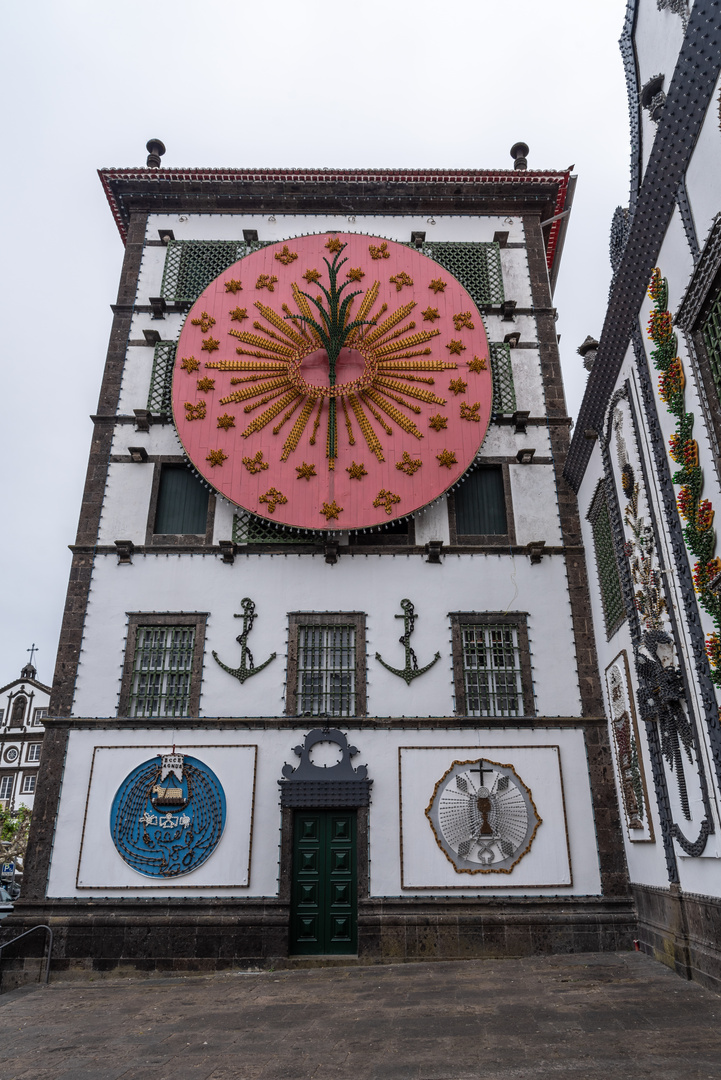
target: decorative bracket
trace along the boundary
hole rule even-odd
[[[132,564],[132,558],[135,548],[134,544],[132,540],[115,540],[115,545],[118,557],[118,564]]]
[[[264,663],[256,666],[251,652],[247,645],[247,639],[252,629],[253,623],[256,617],[254,602],[247,597],[242,599],[241,604],[243,610],[242,614],[234,614],[234,618],[243,618],[243,631],[236,639],[241,647],[241,655],[240,664],[237,669],[230,668],[221,661],[215,651],[212,652],[213,657],[224,670],[239,680],[242,685],[249,678],[261,671],[278,655],[274,652]]]
[[[414,613],[414,604],[408,599],[402,599],[400,605],[404,612],[400,615],[396,614],[395,619],[404,619],[404,633],[399,639],[405,650],[405,667],[401,669],[393,668],[382,659],[379,653],[376,653],[376,659],[390,672],[404,679],[408,686],[416,678],[428,671],[441,657],[440,652],[436,652],[434,659],[428,664],[419,669],[416,655],[410,644],[410,638],[414,630],[415,619],[419,617]]]

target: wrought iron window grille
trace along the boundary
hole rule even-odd
[[[191,626],[139,626],[137,631],[128,714],[132,717],[181,717],[189,715],[189,708],[195,637],[195,628]]]
[[[300,624],[298,628],[298,672],[297,705],[299,715],[310,716],[348,717],[356,715],[356,634],[354,625],[334,624],[305,625]]]
[[[276,525],[245,511],[241,511],[233,516],[232,538],[233,544],[306,544],[315,542],[313,537],[305,536],[296,532],[281,529]]]
[[[490,343],[490,356],[493,384],[493,396],[492,411],[494,415],[513,415],[516,410],[516,398],[512,367],[510,343]]]
[[[461,624],[462,657],[467,716],[524,716],[524,707],[520,653],[517,627],[506,624]]]
[[[167,302],[191,305],[200,294],[219,274],[244,256],[265,246],[269,242],[251,241],[202,241],[198,240],[180,241],[171,240],[168,244],[160,296]]]
[[[176,352],[176,342],[160,341],[155,345],[153,363],[147,405],[147,411],[152,414],[170,416],[172,411],[171,403],[172,378]]]

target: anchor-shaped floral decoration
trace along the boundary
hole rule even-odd
[[[380,654],[376,652],[376,658],[386,669],[404,679],[408,686],[416,678],[428,671],[441,657],[440,652],[436,652],[434,659],[428,664],[421,668],[418,667],[418,662],[415,652],[410,644],[410,638],[414,630],[415,621],[418,617],[414,611],[414,604],[408,599],[402,599],[400,605],[403,610],[403,614],[395,615],[395,619],[404,619],[404,633],[399,639],[405,650],[405,666],[402,670],[392,667],[381,658]]]
[[[243,618],[243,631],[236,639],[241,647],[241,655],[240,664],[237,669],[230,668],[221,661],[215,651],[212,652],[213,657],[224,670],[239,680],[242,685],[247,679],[261,671],[278,655],[274,652],[264,663],[256,666],[251,652],[247,645],[247,640],[256,617],[254,602],[247,597],[242,599],[241,603],[243,614],[234,614],[234,618]]]

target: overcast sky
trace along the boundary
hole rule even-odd
[[[330,0],[235,0],[129,0],[113,5],[94,0],[41,0],[5,6],[2,72],[6,163],[0,183],[2,333],[5,386],[0,435],[5,466],[3,493],[0,686],[18,675],[33,641],[39,646],[38,678],[51,683],[75,531],[95,411],[124,249],[95,172],[99,166],[144,166],[146,139],[159,136],[167,146],[164,166],[512,168],[509,147],[520,139],[530,144],[529,169],[562,169],[574,164],[579,179],[555,297],[569,409],[576,414],[586,378],[575,350],[588,333],[599,336],[609,287],[608,233],[614,207],[628,204],[629,135],[624,77],[618,46],[625,0],[365,0],[357,5]]]

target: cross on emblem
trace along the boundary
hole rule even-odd
[[[476,767],[471,767],[468,771],[470,774],[479,773],[480,787],[486,787],[483,777],[486,772],[492,775],[496,771],[490,767],[483,768],[483,759],[480,759]]]

